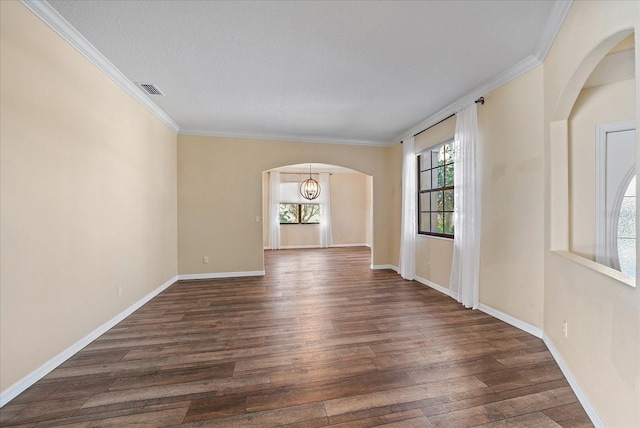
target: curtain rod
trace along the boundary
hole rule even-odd
[[[422,133],[439,124],[449,119],[454,116],[455,116],[455,113],[452,114],[446,117],[424,129],[414,134],[414,137],[417,136]],[[477,105],[478,104],[484,105],[485,101],[484,97],[481,97],[474,101]]]

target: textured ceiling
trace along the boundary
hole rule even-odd
[[[552,1],[260,1],[69,1],[49,0],[53,7],[131,81],[155,84],[166,96],[151,98],[154,103],[180,126],[180,133],[380,144],[388,144],[413,126],[531,55],[534,51],[554,6]]]

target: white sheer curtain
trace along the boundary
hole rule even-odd
[[[323,248],[327,248],[333,246],[331,216],[331,200],[330,177],[329,173],[319,173],[320,194],[319,198],[320,212],[320,222],[319,226],[320,240],[320,246]]]
[[[466,307],[477,309],[479,301],[479,291],[480,227],[480,188],[476,171],[476,147],[478,143],[477,107],[475,102],[457,113],[454,143],[454,187],[454,251],[450,287],[451,295]]]
[[[269,248],[273,250],[280,249],[280,224],[279,215],[280,193],[280,172],[269,172]]]
[[[417,162],[415,152],[415,143],[414,136],[403,140],[403,160],[402,183],[402,213],[399,270],[400,275],[405,279],[412,280],[415,278],[415,254],[417,211],[416,205],[417,193]]]

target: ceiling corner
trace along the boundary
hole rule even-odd
[[[550,12],[547,20],[541,32],[533,52],[532,55],[540,60],[540,62],[543,62],[571,7],[573,3],[573,0],[556,0]]]
[[[179,125],[145,95],[139,87],[132,82],[99,51],[81,34],[57,11],[47,2],[43,0],[20,0],[20,2],[39,18],[61,37],[77,50],[118,85],[174,132],[178,134],[180,129]]]

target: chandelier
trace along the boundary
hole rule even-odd
[[[309,178],[303,181],[300,186],[300,193],[302,197],[308,200],[313,200],[319,197],[320,193],[320,186],[318,182],[311,177],[311,163],[309,166]]]

